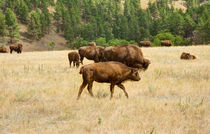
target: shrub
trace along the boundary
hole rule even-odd
[[[106,39],[102,37],[99,37],[101,38],[97,38],[96,41],[95,39],[96,45],[101,46],[107,46],[109,44],[106,43]]]
[[[86,46],[90,43],[88,41],[84,40],[82,39],[84,38],[79,37],[77,38],[71,43],[68,45],[73,49],[74,49],[78,48],[82,46]]]

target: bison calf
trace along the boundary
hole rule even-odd
[[[69,52],[68,55],[69,63],[71,68],[71,64],[73,61],[73,66],[75,66],[79,67],[80,61],[79,63],[80,58],[79,54],[76,52]]]
[[[17,44],[13,44],[9,46],[11,55],[13,50],[17,52],[17,53],[21,53],[22,51],[22,46],[23,48],[22,44],[18,43]]]
[[[184,59],[188,60],[192,59],[196,59],[196,57],[195,56],[190,54],[191,53],[187,53],[183,52],[180,57],[180,59]]]
[[[129,67],[119,62],[110,61],[108,62],[102,62],[85,65],[80,69],[80,74],[82,74],[83,80],[83,82],[81,86],[80,87],[77,99],[79,99],[81,94],[83,90],[86,86],[88,83],[88,87],[87,88],[91,96],[93,96],[92,90],[92,86],[94,81],[101,83],[110,83],[110,89],[111,95],[110,100],[113,96],[114,90],[114,86],[116,85],[124,91],[126,97],[128,98],[128,94],[125,89],[125,87],[121,84],[125,81],[128,80],[139,81],[140,79],[140,77],[137,69]]]
[[[2,46],[0,46],[0,53],[7,53],[7,51],[6,47]]]

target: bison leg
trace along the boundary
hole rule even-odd
[[[13,50],[11,49],[10,49],[10,50],[11,55]]]
[[[121,84],[116,85],[123,90],[125,94],[126,97],[129,98],[128,94],[125,89],[125,87]]]
[[[115,84],[111,83],[110,88],[111,96],[110,97],[110,101],[112,99],[114,91],[114,88]]]
[[[92,97],[94,96],[92,92],[92,88],[93,82],[89,82],[91,83],[88,83],[88,88],[87,88],[89,92]]]
[[[83,65],[83,61],[84,57],[81,56],[80,59],[82,65]]]
[[[73,65],[75,68],[76,64],[75,61],[73,61]]]
[[[82,85],[80,87],[78,94],[77,101],[79,99],[82,92],[85,87],[86,87],[87,83],[88,82],[83,81]]]
[[[72,61],[69,61],[69,64],[71,68],[71,65]]]

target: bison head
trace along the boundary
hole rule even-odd
[[[129,79],[136,81],[139,81],[141,79],[138,72],[138,69],[132,68],[130,74],[129,75]]]

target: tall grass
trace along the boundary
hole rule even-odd
[[[9,133],[25,134],[42,133],[40,134],[81,133],[106,133],[111,134],[122,133],[126,133],[181,134],[208,134],[210,131],[210,78],[210,46],[193,46],[189,47],[170,47],[142,48],[145,57],[151,60],[152,62],[147,71],[140,73],[141,81],[137,82],[127,82],[124,84],[130,97],[128,100],[120,88],[116,87],[114,97],[110,102],[109,97],[110,93],[109,88],[109,84],[94,83],[93,88],[94,98],[91,98],[86,89],[82,94],[80,100],[76,100],[79,87],[83,81],[78,68],[70,68],[67,57],[68,51],[30,52],[19,54],[0,54],[0,134]],[[180,60],[179,57],[183,51],[189,52],[196,55],[197,59],[190,61]],[[85,60],[84,64],[92,63],[92,61]]]

